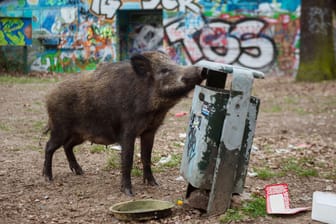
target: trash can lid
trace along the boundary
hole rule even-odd
[[[261,79],[265,77],[264,73],[259,71],[243,67],[226,64],[215,62],[213,62],[205,60],[201,60],[194,65],[200,67],[201,67],[220,72],[227,73],[231,73],[234,75],[235,72],[243,72],[248,74],[252,74],[254,78],[258,78]]]

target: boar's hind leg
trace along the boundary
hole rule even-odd
[[[52,158],[54,153],[63,143],[63,142],[56,134],[55,136],[55,132],[52,131],[50,137],[50,138],[46,145],[45,150],[45,158],[43,170],[43,174],[48,180],[52,180]]]
[[[154,139],[155,133],[155,131],[149,131],[151,132],[146,132],[141,135],[141,159],[143,166],[143,182],[153,186],[156,185],[158,185],[152,173],[151,166],[151,157]]]
[[[83,174],[83,170],[82,169],[78,163],[74,154],[73,149],[75,146],[80,144],[84,142],[84,140],[78,136],[73,136],[63,145],[67,159],[69,163],[69,166],[72,172],[73,172],[77,175],[81,175]]]

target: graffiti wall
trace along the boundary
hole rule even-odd
[[[181,16],[175,16],[171,19],[167,17],[164,25],[167,45],[171,56],[184,63],[195,63],[200,60],[204,59],[229,64],[235,64],[247,67],[261,70],[267,73],[294,75],[298,65],[299,47],[299,11],[300,7],[299,2],[291,1],[279,1],[276,3],[266,3],[270,1],[260,1],[254,4],[249,1],[245,3],[241,1],[225,1],[201,1],[199,2],[203,7],[201,14],[191,13]]]
[[[23,43],[30,46],[28,61],[31,70],[65,72],[76,72],[95,69],[100,62],[127,59],[131,54],[147,50],[159,49],[167,52],[173,59],[182,64],[194,64],[203,59],[230,64],[235,64],[264,71],[268,74],[287,75],[294,75],[298,65],[300,26],[299,28],[300,10],[300,0],[165,0],[63,0],[59,1],[51,0],[19,0],[0,2],[0,26],[6,25],[6,18],[15,17],[17,21],[25,22],[25,18],[31,19],[31,39],[22,39],[21,33],[25,37],[29,37],[27,27],[12,23],[12,27],[8,27],[7,33],[0,33],[0,43]]]
[[[0,45],[6,46],[9,45],[18,46],[22,46],[31,45],[32,43],[32,34],[31,19],[27,18],[0,18]]]

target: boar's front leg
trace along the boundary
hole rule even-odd
[[[143,166],[143,182],[153,186],[156,185],[158,185],[152,173],[151,166],[151,157],[154,139],[155,133],[155,131],[148,131],[150,132],[146,132],[141,135],[141,159]]]
[[[131,171],[133,163],[134,148],[135,140],[135,136],[131,134],[124,134],[122,138],[121,145],[122,149],[121,154],[121,166],[122,172],[121,187],[121,191],[125,193],[126,195],[133,196],[131,180]]]

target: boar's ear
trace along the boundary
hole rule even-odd
[[[134,71],[139,75],[144,75],[148,74],[151,70],[151,64],[149,59],[144,56],[140,54],[136,54],[131,57],[131,64],[133,68]]]

